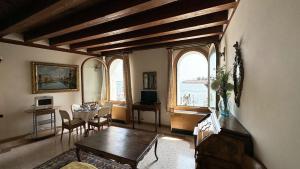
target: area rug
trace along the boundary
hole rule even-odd
[[[138,164],[139,169],[195,169],[194,156],[194,149],[190,141],[185,140],[171,137],[162,136],[158,140],[157,154],[159,159],[156,161],[154,153],[154,145],[152,148],[146,155]],[[93,165],[100,169],[128,169],[132,168],[128,165],[125,165],[109,160],[101,158],[101,157],[86,153],[81,150],[81,157],[82,161]],[[58,169],[64,166],[73,161],[77,161],[75,149],[71,149],[71,150],[59,155],[37,167],[33,169]]]
[[[92,154],[86,153],[81,151],[80,154],[80,155],[82,162],[88,163],[91,164],[100,169],[128,169],[132,168],[127,165],[123,165],[111,160],[104,159],[100,157],[96,156]],[[59,169],[64,166],[72,162],[73,161],[77,161],[75,149],[72,149],[68,151],[61,154],[46,162],[39,166],[34,168],[35,169]]]

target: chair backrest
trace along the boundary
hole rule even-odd
[[[71,120],[68,112],[64,110],[59,110],[59,111],[62,121],[63,124],[66,119],[69,123]]]
[[[71,107],[71,109],[73,117],[74,117],[74,113],[76,110],[80,110],[81,109],[81,105],[77,104],[72,104]]]
[[[104,107],[110,108],[109,109],[109,113],[107,114],[111,114],[113,105],[113,103],[108,101],[104,103],[103,106]]]
[[[98,102],[87,102],[83,103],[83,105],[93,106],[98,104]]]
[[[110,114],[110,107],[101,107],[103,108],[99,109],[98,114],[98,116],[102,117],[100,116],[106,116],[104,115]]]
[[[83,102],[83,106],[82,104],[83,108],[89,109],[87,110],[92,110],[97,109],[98,105],[99,106],[98,102],[85,102],[84,104]]]

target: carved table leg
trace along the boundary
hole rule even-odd
[[[78,148],[76,148],[76,153],[77,159],[80,163],[81,162],[80,155],[80,149]]]
[[[157,110],[155,110],[155,132],[157,132]]]
[[[159,114],[159,127],[161,127],[161,108],[159,106],[158,110]]]
[[[154,151],[155,155],[157,161],[158,160],[157,151],[157,146],[158,140],[156,140],[155,145],[155,150],[154,148],[155,153]]]
[[[137,169],[137,164],[135,163],[136,164],[132,164],[130,165],[132,169]]]
[[[140,125],[140,110],[138,108],[138,122]]]
[[[132,120],[132,128],[134,129],[135,128],[134,125],[134,109],[132,109],[132,118],[131,116]]]

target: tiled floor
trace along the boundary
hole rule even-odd
[[[60,140],[60,136],[53,137],[39,141],[34,142],[14,148],[7,152],[0,154],[0,169],[30,169],[70,149],[74,147],[73,143],[83,138],[83,134],[77,134],[74,131],[73,133],[70,145],[68,142],[68,134],[65,132],[62,143]],[[170,152],[169,154],[165,154],[170,157],[162,157],[161,162],[153,165],[147,164],[147,161],[143,162],[143,166],[140,168],[168,168],[168,162],[173,164],[172,168],[183,169],[187,169],[192,168],[194,159],[193,158],[193,139],[191,136],[177,135],[171,133],[169,127],[160,127],[158,131],[163,137],[164,142],[170,143],[166,151]],[[145,124],[141,124],[136,126],[137,128],[147,130],[154,130],[154,126]],[[181,147],[176,147],[176,140],[180,142]],[[124,127],[130,127],[127,125],[121,125]],[[160,152],[163,153],[168,153],[166,152]],[[90,133],[93,134],[93,132]]]

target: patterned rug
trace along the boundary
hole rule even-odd
[[[194,158],[194,149],[189,142],[181,139],[177,139],[172,137],[159,137],[158,142],[157,153],[159,158],[157,162],[154,155],[154,145],[152,148],[146,155],[143,160],[138,163],[138,168],[141,169],[195,169]],[[129,165],[120,164],[114,161],[109,160],[90,154],[80,151],[81,155],[82,162],[85,162],[93,165],[101,169],[132,169]],[[37,167],[33,169],[58,169],[64,166],[73,161],[77,161],[75,150],[76,149],[72,149],[59,155]]]
[[[82,162],[88,163],[93,165],[98,168],[105,169],[129,169],[132,168],[127,165],[123,165],[111,160],[107,160],[100,157],[96,156],[92,154],[86,153],[81,151],[80,154],[80,155]],[[72,162],[73,161],[77,161],[75,149],[72,149],[68,151],[61,154],[46,162],[39,166],[34,168],[35,169],[58,169]]]

